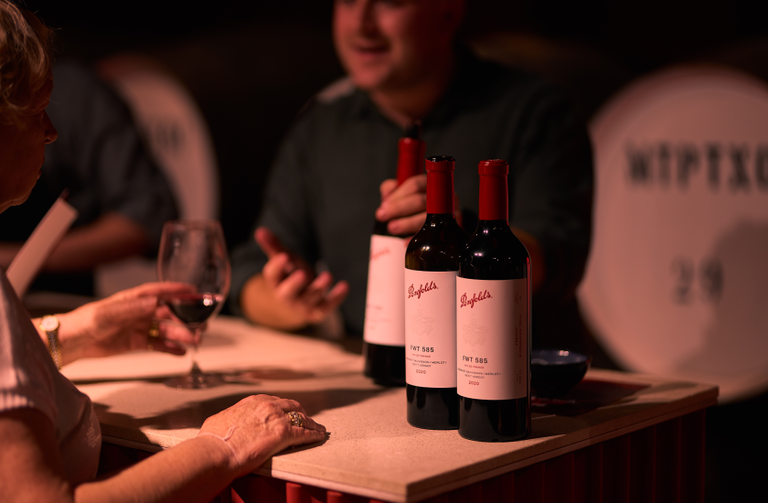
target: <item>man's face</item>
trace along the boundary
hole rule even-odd
[[[57,139],[57,132],[45,110],[48,104],[53,84],[51,79],[48,83],[33,99],[33,109],[19,116],[18,120],[10,124],[0,123],[0,213],[11,206],[21,204],[27,199],[40,175],[40,170],[45,158],[44,151],[45,145]]]
[[[333,31],[335,46],[342,64],[355,84],[362,89],[369,91],[382,91],[406,89],[410,86],[429,76],[436,63],[450,56],[452,41],[460,21],[459,1],[454,0],[335,0]]]

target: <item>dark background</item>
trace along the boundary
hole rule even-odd
[[[208,122],[219,162],[222,194],[221,218],[230,246],[249,238],[251,225],[260,205],[262,184],[277,146],[296,113],[312,94],[343,73],[334,55],[330,32],[332,0],[283,0],[276,2],[232,2],[140,0],[110,4],[94,0],[26,0],[26,4],[59,32],[59,57],[72,57],[88,63],[117,52],[130,51],[150,55],[166,65],[189,88]],[[767,70],[768,42],[761,42],[768,31],[766,20],[768,6],[744,0],[639,0],[622,1],[594,0],[469,0],[465,35],[508,63],[521,66],[557,82],[565,88],[586,118],[610,95],[634,77],[680,61],[716,60],[734,63],[760,74]],[[503,40],[492,34],[505,33]]]
[[[314,92],[343,74],[335,58],[330,35],[331,0],[283,0],[276,2],[234,2],[139,0],[115,3],[101,1],[27,0],[26,5],[59,31],[59,57],[73,57],[89,64],[116,52],[131,51],[146,54],[165,64],[186,85],[198,103],[210,129],[218,158],[222,192],[221,218],[230,247],[250,237],[250,229],[260,206],[263,182],[277,146],[295,114]],[[470,0],[464,36],[488,53],[560,83],[587,121],[607,98],[632,79],[678,62],[726,62],[768,80],[768,3],[739,0],[613,0]],[[765,397],[711,409],[707,416],[707,501],[740,501],[757,494],[766,471],[765,450],[768,442],[764,419],[768,402]]]

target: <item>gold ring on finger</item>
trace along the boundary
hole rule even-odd
[[[291,411],[287,413],[290,419],[291,426],[294,426],[302,428],[304,427],[303,420],[302,416],[297,412],[293,411]]]
[[[155,341],[159,339],[159,333],[160,335],[159,326],[159,321],[155,320],[152,320],[150,326],[148,334],[148,351],[154,351],[154,345]]]

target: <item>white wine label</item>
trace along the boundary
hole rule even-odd
[[[405,341],[403,287],[404,283],[403,275],[404,258],[408,240],[403,238],[377,235],[371,235],[371,241],[363,339],[367,342],[375,344],[394,346],[403,346]]]
[[[528,292],[526,279],[502,280],[476,280],[456,277],[457,365],[457,391],[460,396],[485,400],[506,400],[526,397],[528,393],[529,359],[529,347]]]
[[[430,272],[405,269],[405,316],[406,382],[415,386],[437,388],[456,388],[456,314],[455,310],[456,272]]]

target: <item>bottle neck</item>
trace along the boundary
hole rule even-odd
[[[428,214],[453,214],[454,206],[453,198],[454,196],[454,183],[453,172],[433,171],[427,171],[427,178],[426,209]]]
[[[414,138],[404,137],[399,140],[398,147],[397,184],[400,185],[409,178],[419,174],[423,171],[424,158],[425,152],[425,142]]]
[[[497,220],[503,220],[508,222],[509,209],[508,202],[508,191],[507,176],[503,175],[480,175],[479,209],[478,216],[480,221]]]

